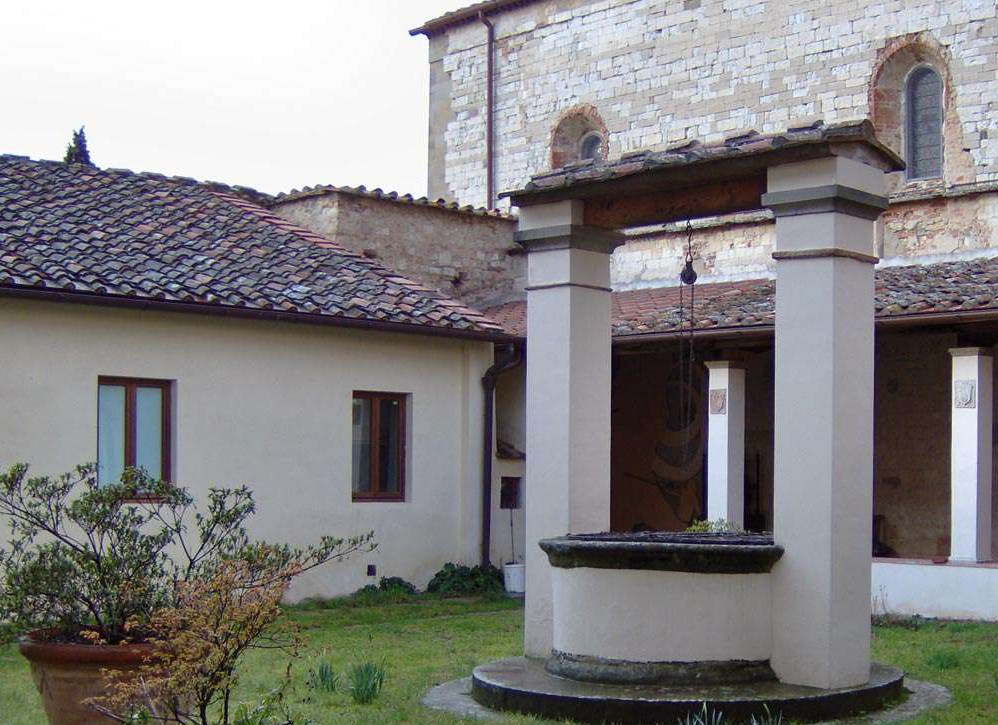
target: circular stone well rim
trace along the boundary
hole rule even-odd
[[[673,722],[701,709],[705,702],[709,709],[722,711],[726,718],[737,722],[763,714],[765,706],[773,713],[781,713],[784,719],[802,722],[834,720],[880,710],[903,694],[903,673],[896,668],[872,663],[870,681],[864,685],[829,690],[767,682],[725,686],[664,687],[655,685],[618,685],[577,682],[546,673],[543,661],[522,657],[514,657],[480,665],[473,670],[471,696],[477,703],[493,710],[514,712],[558,720],[569,719],[586,723],[612,722],[627,725]]]
[[[541,540],[538,544],[548,557],[551,566],[558,568],[585,568],[667,571],[712,574],[768,573],[784,553],[783,547],[774,543],[772,536],[765,534],[641,532],[633,534],[611,533],[589,534],[577,534]]]

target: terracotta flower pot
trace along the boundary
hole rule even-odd
[[[102,670],[109,669],[126,673],[139,670],[152,646],[143,644],[113,645],[95,645],[56,643],[47,641],[51,630],[40,630],[22,637],[19,643],[19,651],[30,663],[32,676],[40,695],[50,725],[109,725],[114,722],[85,704],[86,699],[103,695],[108,684]]]

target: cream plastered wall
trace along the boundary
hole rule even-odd
[[[880,559],[872,564],[872,600],[874,614],[917,615],[934,618],[998,620],[998,567],[953,564],[935,565],[923,561],[901,560],[897,561]]]
[[[614,570],[579,567],[552,569],[554,620],[554,648],[565,653],[636,662],[682,662],[738,660],[753,661],[768,660],[772,650],[771,589],[769,573],[735,574],[701,574],[667,571]]]
[[[494,566],[500,567],[507,562],[523,563],[526,557],[525,542],[525,474],[526,466],[524,460],[496,459],[493,468],[490,550],[491,561]],[[515,509],[500,509],[501,479],[508,476],[520,478],[520,507]]]
[[[448,560],[477,564],[480,541],[482,398],[479,380],[492,361],[491,343],[184,314],[144,312],[70,304],[0,299],[0,465],[28,461],[36,473],[56,474],[96,457],[96,380],[101,374],[174,380],[174,479],[200,495],[210,486],[251,486],[258,505],[251,536],[303,544],[327,533],[342,536],[373,530],[379,543],[377,551],[311,572],[296,585],[291,597],[342,595],[374,581],[366,576],[367,564],[376,564],[378,576],[402,576],[421,586]],[[406,502],[351,502],[351,403],[353,390],[399,391],[410,395]]]

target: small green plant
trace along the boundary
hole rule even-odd
[[[382,577],[379,582],[378,587],[380,591],[392,594],[399,594],[412,596],[417,594],[417,589],[415,585],[400,577]]]
[[[461,596],[494,592],[501,592],[503,588],[503,579],[502,572],[495,567],[478,565],[474,567],[469,567],[448,562],[436,573],[427,586],[427,591],[444,596]]]
[[[282,688],[273,691],[264,696],[260,702],[254,706],[244,703],[238,704],[235,708],[232,725],[314,725],[314,721],[309,718],[302,718],[291,712],[287,704]]]
[[[368,584],[349,596],[356,604],[367,605],[374,605],[397,604],[409,601],[419,595],[413,584],[399,577],[387,577],[381,579],[378,585]]]
[[[706,702],[704,702],[700,711],[691,711],[683,718],[677,719],[677,725],[723,725],[724,721],[724,717],[722,712],[717,710],[708,709]]]
[[[764,704],[764,714],[758,716],[752,715],[750,719],[749,725],[783,725],[782,712],[777,712],[776,714],[772,714],[768,706]]]
[[[309,687],[317,691],[329,693],[336,692],[339,681],[339,676],[329,662],[322,660],[317,663],[316,667],[309,670],[307,678]]]
[[[696,521],[687,527],[686,531],[690,533],[740,533],[744,530],[736,524],[721,518],[714,520],[704,520]]]
[[[349,689],[354,702],[358,704],[367,704],[373,701],[379,694],[383,686],[386,674],[384,666],[369,661],[362,664],[355,665],[349,670],[348,677],[350,682]]]
[[[930,652],[926,658],[926,663],[930,666],[942,670],[950,670],[958,668],[961,663],[960,657],[956,652],[944,650]]]
[[[885,612],[880,614],[873,615],[872,620],[873,625],[877,627],[902,629],[916,631],[920,629],[927,623],[926,619],[917,615],[911,616]]]

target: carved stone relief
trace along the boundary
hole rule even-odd
[[[971,409],[976,408],[976,380],[956,380],[954,383],[954,407],[960,409]]]

